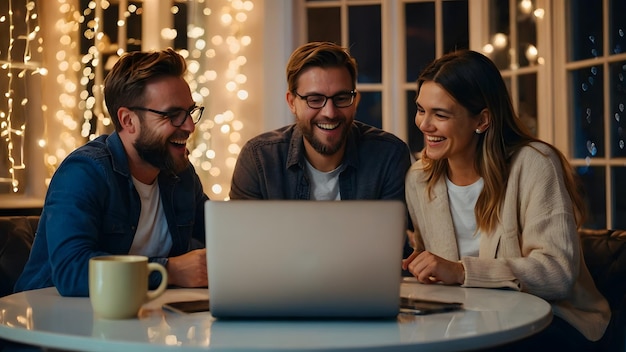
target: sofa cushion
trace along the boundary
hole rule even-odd
[[[626,230],[594,230],[584,229],[579,231],[585,261],[598,290],[605,296],[612,310],[611,322],[602,340],[604,351],[626,351]]]
[[[29,256],[39,218],[38,216],[5,216],[0,218],[0,297],[7,295],[12,293],[14,284],[21,273]]]
[[[598,289],[606,298],[613,309],[620,305],[623,300],[626,293],[626,231],[622,230],[594,230],[584,229],[580,231],[585,261]]]

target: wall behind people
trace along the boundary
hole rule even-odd
[[[228,193],[232,168],[238,152],[237,145],[242,145],[251,137],[261,132],[292,121],[292,117],[284,102],[286,87],[284,80],[284,68],[290,52],[295,46],[293,26],[293,3],[289,0],[259,0],[249,1],[253,8],[247,10],[235,10],[231,1],[217,0],[201,6],[210,7],[210,11],[191,9],[191,2],[187,3],[189,17],[200,17],[198,27],[204,31],[197,39],[190,33],[179,33],[188,37],[190,57],[203,48],[196,39],[204,41],[204,53],[212,48],[214,55],[202,55],[192,76],[197,92],[209,91],[208,95],[194,94],[206,107],[202,122],[219,120],[227,112],[241,122],[234,137],[226,130],[216,124],[210,127],[211,131],[198,129],[191,150],[203,142],[211,142],[210,146],[201,152],[195,163],[205,189],[212,199],[223,199]],[[83,96],[84,58],[79,47],[83,35],[78,18],[89,12],[91,17],[96,11],[81,10],[82,2],[78,0],[38,1],[33,11],[41,28],[37,33],[41,40],[33,41],[33,52],[41,52],[35,64],[46,67],[47,75],[29,79],[26,132],[24,136],[25,156],[24,169],[16,171],[24,175],[17,192],[1,192],[0,208],[19,208],[41,205],[52,173],[67,154],[98,133],[109,133],[107,126],[85,127],[88,117],[95,121],[106,112],[94,108],[92,94],[98,95],[97,89],[89,90],[89,97]],[[162,29],[172,21],[163,21],[164,16],[171,16],[171,6],[160,6],[145,12],[140,16],[156,16],[153,20],[142,18],[142,32],[153,34],[145,37],[141,51],[171,45],[172,41],[162,39],[169,32]],[[238,52],[230,52],[229,41],[238,36],[249,36],[249,43]],[[111,44],[120,46],[118,37],[112,34],[99,44],[99,48]],[[232,62],[241,57],[246,58],[233,77]],[[226,86],[235,79],[239,79],[238,88],[231,92]],[[235,95],[242,89],[248,94],[245,100]],[[231,14],[231,22],[224,22],[224,14]],[[215,71],[215,79],[211,78],[207,71]],[[101,56],[100,69],[107,64]],[[246,75],[243,82],[236,74]],[[153,33],[158,33],[162,36],[156,39]],[[143,6],[150,6],[151,2],[144,2]],[[128,32],[127,40],[133,36]]]

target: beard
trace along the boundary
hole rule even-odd
[[[184,158],[175,159],[168,149],[168,141],[163,139],[156,135],[144,124],[137,139],[133,145],[141,159],[162,171],[169,172],[173,174],[177,174],[184,170],[189,165],[189,161],[185,154]]]
[[[340,138],[329,143],[321,140],[315,136],[314,131],[315,127],[313,122],[307,121],[298,120],[297,125],[301,129],[303,136],[309,143],[313,147],[316,152],[323,155],[333,155],[339,151],[344,145],[349,131],[349,127],[343,120],[341,125],[337,127],[342,129],[341,133]]]

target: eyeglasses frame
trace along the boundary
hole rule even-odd
[[[357,93],[356,89],[350,90],[352,91],[338,93],[332,96],[326,96],[322,94],[317,94],[301,95],[296,91],[293,92],[297,97],[305,101],[308,107],[312,109],[320,109],[324,108],[328,100],[330,99],[336,108],[346,108],[352,106],[354,103],[354,98],[356,97]],[[352,98],[350,104],[345,106],[338,106],[335,102],[334,98],[341,95],[350,95]],[[313,96],[318,97],[323,97],[325,102],[319,107],[313,107],[309,105],[308,98]]]
[[[159,115],[164,118],[169,118],[170,122],[174,127],[178,127],[182,126],[185,122],[188,116],[192,118],[194,125],[198,123],[202,117],[205,106],[198,106],[196,105],[188,110],[181,109],[177,109],[172,111],[161,111],[144,107],[135,106],[133,107],[128,107],[129,110],[134,110],[151,112],[155,114]],[[173,118],[171,115],[175,112],[185,112],[185,115],[180,124],[174,124]],[[200,112],[197,122],[193,120],[191,113],[199,108]]]

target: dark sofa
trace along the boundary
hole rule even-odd
[[[612,321],[603,339],[605,344],[604,351],[626,351],[626,230],[596,230],[584,229],[579,231],[586,263],[599,291],[603,294],[608,301],[612,311]]]
[[[0,216],[0,297],[12,293],[13,287],[18,277],[21,273],[28,258],[39,218],[38,216]]]
[[[580,234],[585,260],[598,288],[607,299],[613,312],[613,320],[609,331],[605,334],[606,350],[615,351],[626,351],[626,230],[581,230]],[[21,272],[28,257],[39,218],[35,216],[0,216],[0,297],[10,294],[17,278]]]

